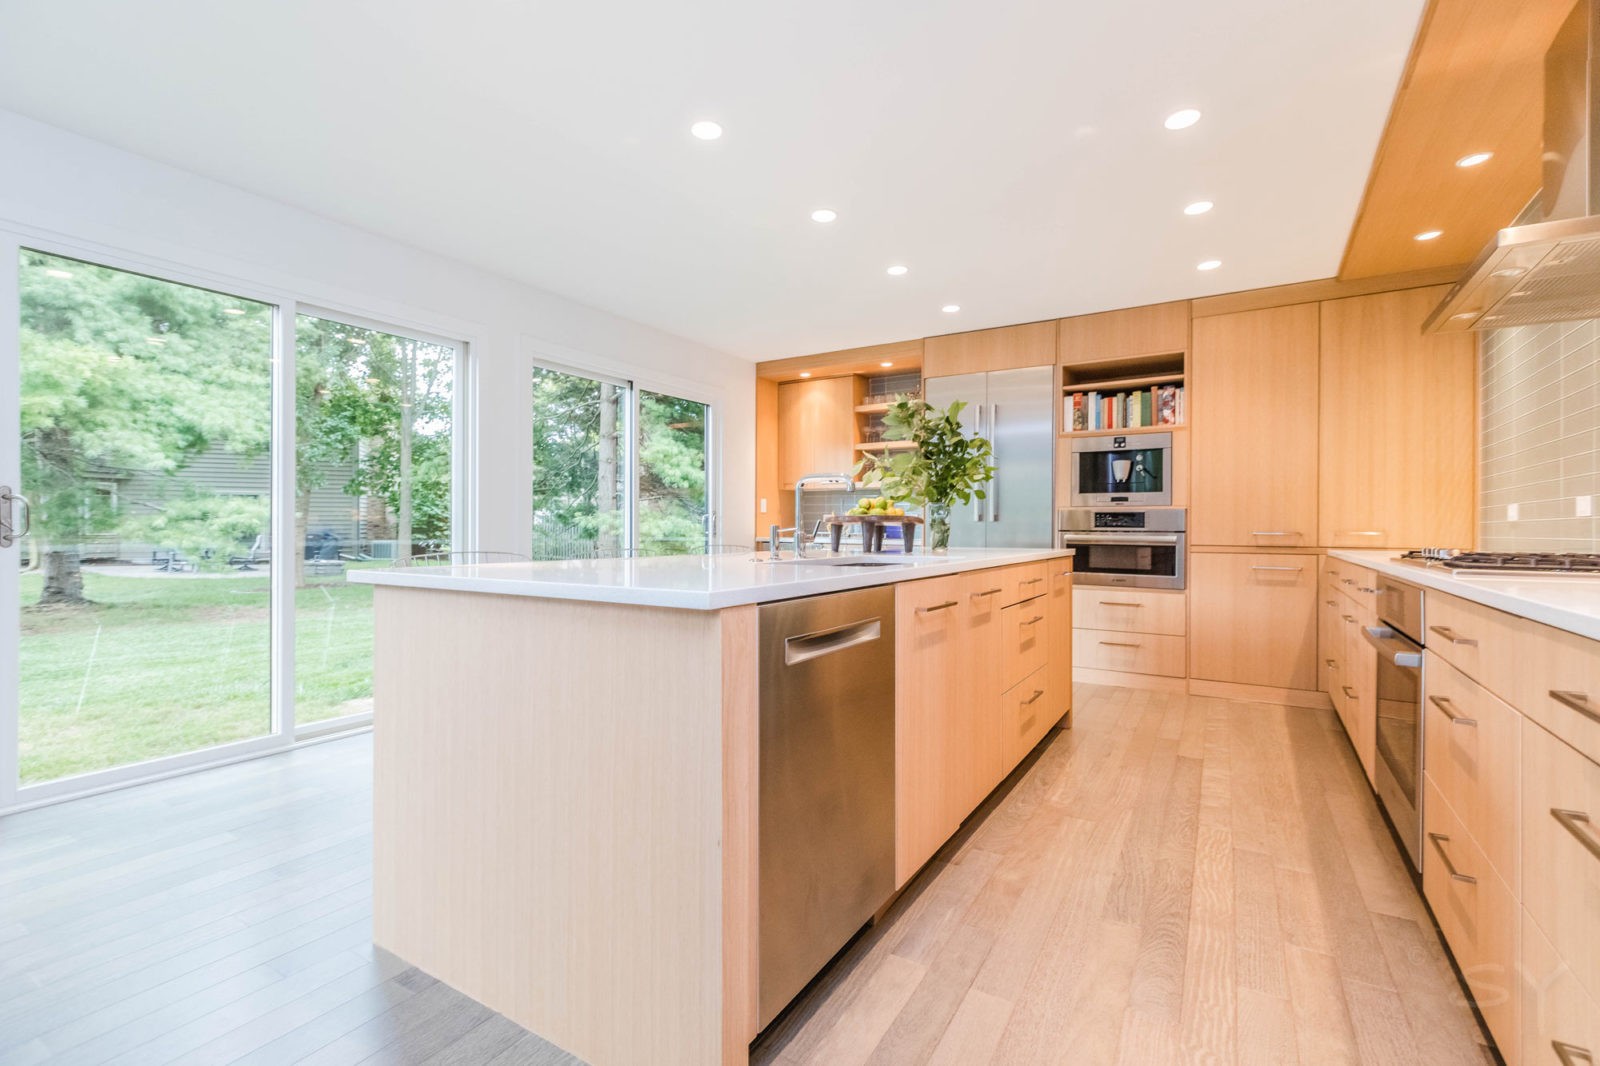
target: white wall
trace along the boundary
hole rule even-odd
[[[114,265],[139,263],[180,280],[204,281],[246,296],[299,299],[333,310],[470,342],[477,372],[479,547],[494,550],[525,550],[530,536],[530,370],[536,354],[714,401],[721,439],[723,541],[753,544],[750,500],[754,497],[754,364],[526,285],[0,110],[0,225]],[[461,174],[459,195],[472,196],[472,174]]]

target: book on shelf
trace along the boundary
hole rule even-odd
[[[1063,424],[1075,432],[1183,425],[1185,420],[1184,389],[1183,384],[1165,384],[1135,390],[1125,389],[1110,393],[1090,389],[1071,392],[1064,396]]]

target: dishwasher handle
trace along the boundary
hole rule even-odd
[[[1392,628],[1384,626],[1365,626],[1363,630],[1363,635],[1367,641],[1384,656],[1391,659],[1395,666],[1407,669],[1420,669],[1422,662],[1422,655],[1413,645],[1397,636]]]
[[[878,640],[881,636],[881,619],[873,618],[823,630],[786,637],[784,643],[784,665],[794,666],[853,647]]]

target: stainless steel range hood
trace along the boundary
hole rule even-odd
[[[1424,324],[1424,333],[1455,332],[1600,317],[1600,137],[1594,125],[1600,118],[1600,0],[1580,0],[1557,34],[1545,58],[1543,190],[1510,227],[1502,229]]]

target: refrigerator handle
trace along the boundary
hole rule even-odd
[[[985,436],[984,419],[985,404],[977,404],[975,432],[977,436]],[[978,498],[974,498],[974,520],[982,523],[985,519],[984,509],[985,500]]]
[[[990,423],[991,464],[995,469],[995,476],[990,480],[988,493],[990,510],[990,520],[994,522],[1000,521],[1000,512],[999,475],[1000,461],[997,445],[1000,406],[995,404],[992,411]]]

